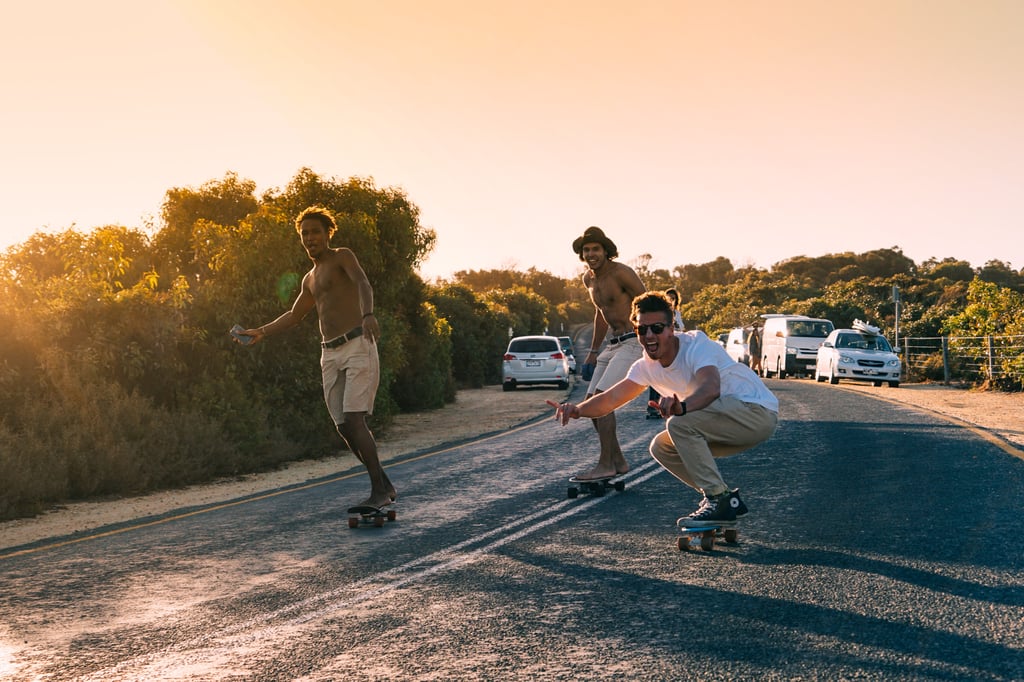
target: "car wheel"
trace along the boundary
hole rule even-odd
[[[562,381],[557,384],[558,389],[563,390],[567,389],[569,385],[567,381]]]
[[[508,381],[503,383],[503,391],[512,391],[516,389],[516,384],[514,380],[512,381]]]
[[[901,382],[897,381],[891,381],[887,383],[890,388],[898,388]]]
[[[815,380],[820,383],[825,381],[826,377],[819,372],[816,366],[815,373]]]
[[[786,379],[787,373],[784,367],[782,358],[781,357],[777,359],[777,370],[776,374],[779,379]]]
[[[873,381],[872,383],[874,387],[881,387],[883,384],[883,382],[881,381]]]
[[[835,374],[834,365],[830,366],[829,379],[829,383],[832,385],[837,385],[839,382],[839,378]]]

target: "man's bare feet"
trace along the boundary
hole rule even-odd
[[[392,504],[393,500],[388,494],[380,495],[373,494],[357,506],[373,507],[374,508],[380,509],[389,505]]]
[[[582,482],[589,481],[596,481],[610,478],[627,473],[629,469],[628,464],[623,465],[624,470],[620,471],[613,467],[606,467],[599,465],[587,471],[582,472],[576,475],[575,479]]]

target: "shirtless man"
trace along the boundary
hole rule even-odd
[[[354,454],[366,468],[371,482],[371,495],[359,505],[381,508],[392,503],[397,493],[380,464],[375,439],[365,420],[372,411],[379,380],[379,368],[376,342],[380,336],[380,328],[373,311],[373,290],[354,253],[348,248],[330,248],[330,240],[337,228],[333,215],[325,208],[313,206],[302,211],[294,222],[303,246],[314,265],[302,280],[300,291],[291,308],[269,324],[239,332],[252,338],[251,344],[295,326],[315,307],[323,340],[321,362],[325,400],[338,432]]]
[[[595,306],[591,349],[584,362],[581,376],[590,382],[587,398],[606,390],[625,378],[630,366],[642,356],[642,348],[638,341],[630,319],[632,301],[638,295],[645,292],[645,287],[637,274],[629,266],[611,260],[618,256],[617,246],[597,227],[589,227],[573,243],[573,251],[589,266],[582,279]],[[610,412],[592,420],[600,441],[600,454],[596,466],[577,475],[578,480],[596,480],[626,473],[630,467],[623,455],[617,438],[615,412]],[[600,353],[600,346],[610,330],[607,347]]]

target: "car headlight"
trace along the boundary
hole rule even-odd
[[[840,354],[840,364],[855,364],[855,359],[848,355]]]
[[[897,369],[900,365],[900,360],[897,358],[893,358],[887,362],[887,365],[891,367],[897,367]]]

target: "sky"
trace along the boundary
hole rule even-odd
[[[285,186],[303,166],[327,178],[371,177],[377,186],[401,188],[420,210],[421,225],[437,231],[436,247],[419,269],[427,280],[461,270],[535,267],[566,278],[582,271],[570,243],[590,225],[600,226],[617,243],[622,263],[650,255],[653,269],[728,258],[734,265],[767,268],[787,258],[898,247],[915,262],[952,257],[980,266],[993,259],[1024,268],[1024,2],[992,0],[629,1],[335,0],[151,0],[35,3],[4,0],[0,41],[0,250],[35,233],[118,225],[156,230],[165,193],[174,187],[198,187],[231,171],[256,183],[258,193]]]

